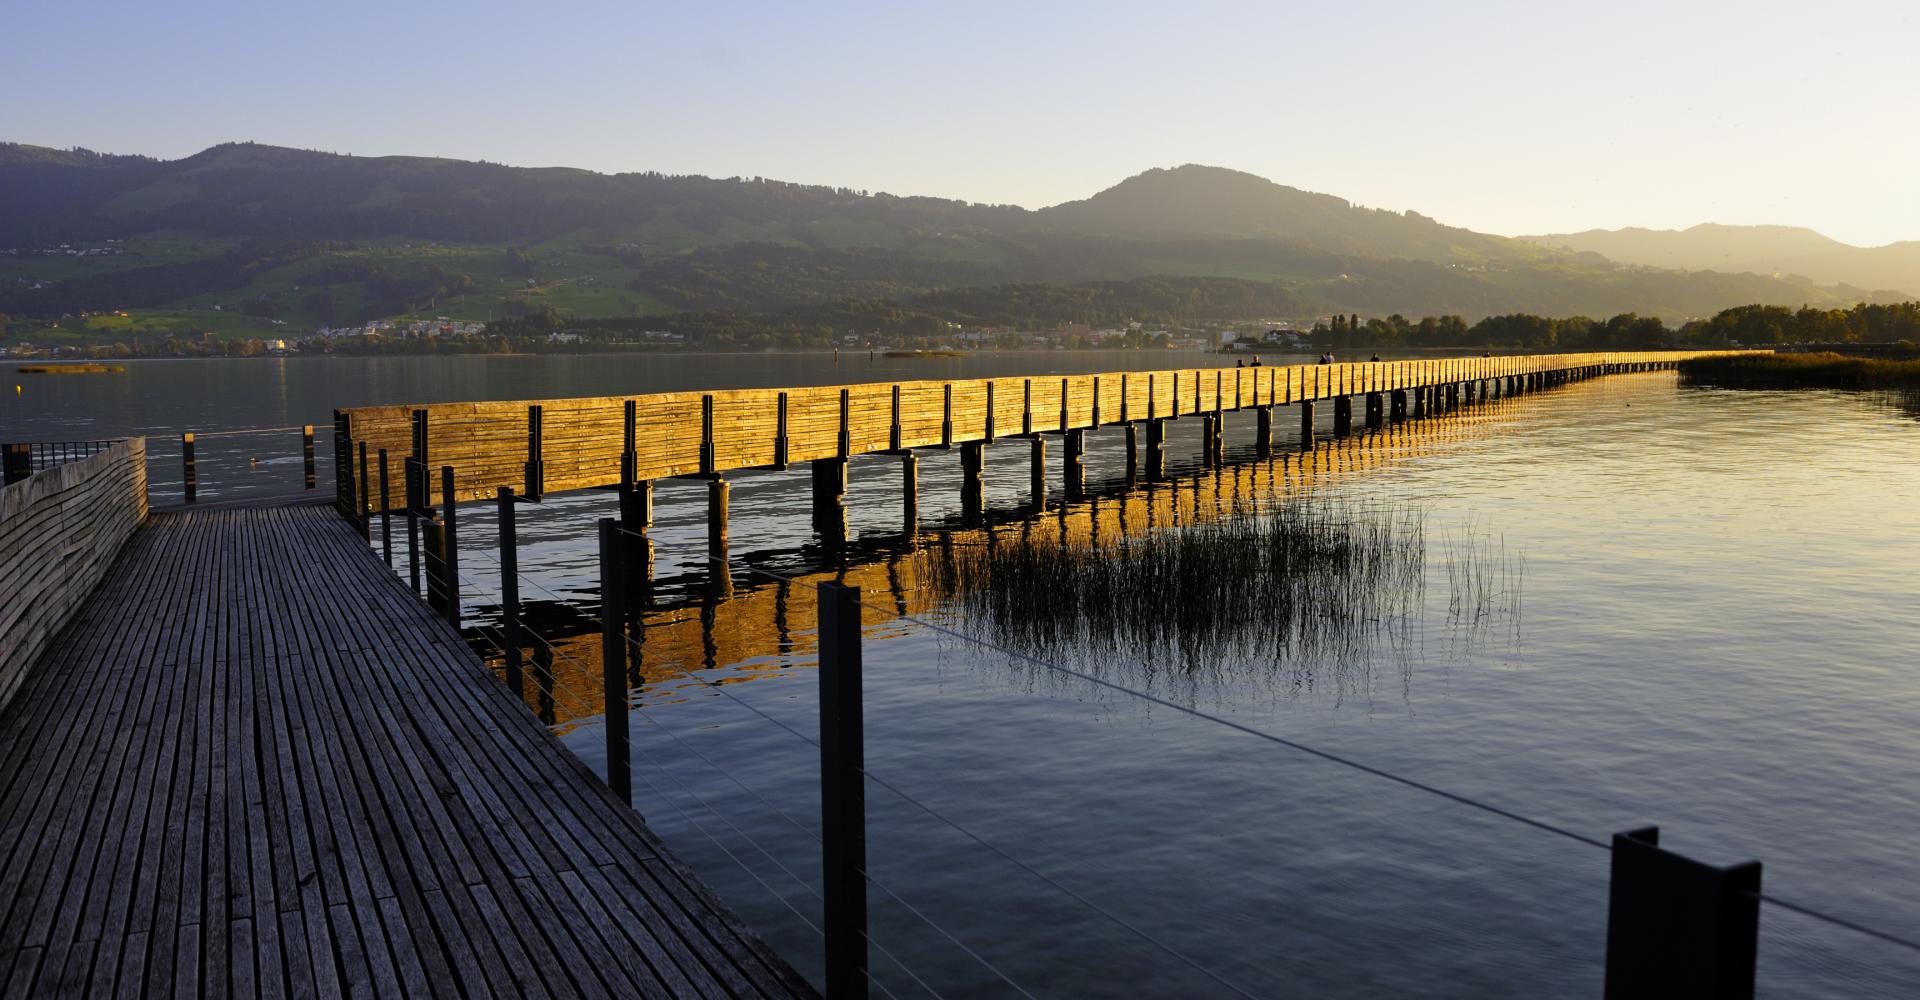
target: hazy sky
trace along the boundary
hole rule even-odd
[[[1506,234],[1634,225],[1677,228],[1702,221],[1803,224],[1857,244],[1920,238],[1920,20],[1910,3],[1433,3],[1144,3],[874,4],[362,2],[3,0],[7,57],[0,61],[0,139],[174,157],[235,138],[360,154],[427,154],[510,163],[771,178],[1036,206],[1085,196],[1149,167],[1195,162],[1232,167],[1372,206],[1417,210],[1449,223]]]

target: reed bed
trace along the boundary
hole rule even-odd
[[[1426,550],[1424,513],[1412,506],[1301,499],[1270,508],[1238,508],[1217,519],[1102,543],[994,543],[925,551],[920,578],[945,601],[950,620],[961,632],[1022,654],[1101,672],[1108,663],[1123,662],[1152,676],[1170,671],[1186,676],[1217,674],[1239,667],[1280,665],[1292,669],[1296,682],[1310,686],[1320,665],[1369,662],[1377,642],[1401,640],[1423,604]]]
[[[1829,353],[1740,355],[1691,359],[1678,364],[1683,381],[1689,384],[1737,388],[1788,388],[1807,387],[1853,389],[1920,389],[1920,359],[1912,358],[1852,356]]]

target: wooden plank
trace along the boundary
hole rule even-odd
[[[0,845],[9,862],[0,882],[14,888],[0,913],[0,980],[18,993],[185,992],[200,995],[614,995],[807,996],[811,990],[695,883],[653,876],[606,878],[606,872],[651,873],[667,858],[657,838],[504,689],[444,621],[433,615],[329,507],[285,506],[157,513],[0,716],[0,744],[45,765],[0,781],[0,829],[20,834]]]

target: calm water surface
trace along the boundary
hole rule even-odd
[[[1670,374],[1623,375],[1476,408],[1309,463],[1294,456],[1244,464],[1224,478],[1196,469],[1198,421],[1179,421],[1167,445],[1177,491],[1271,502],[1305,493],[1353,505],[1406,504],[1425,518],[1426,588],[1413,617],[1341,649],[1181,675],[1107,658],[1103,677],[1593,837],[1657,823],[1665,845],[1711,863],[1763,859],[1767,891],[1910,937],[1919,932],[1920,576],[1920,425],[1912,408],[1872,396],[1682,389]],[[849,507],[865,550],[854,572],[872,606],[865,649],[868,770],[869,831],[876,978],[898,994],[1012,995],[1160,997],[1258,996],[1597,996],[1601,985],[1607,853],[1020,662],[893,616],[899,606],[966,628],[913,581],[958,510],[957,453],[923,453],[919,553],[886,552],[901,530],[895,459],[855,459]],[[751,708],[810,738],[817,728],[810,589],[741,574],[733,601],[700,603],[671,588],[646,632],[649,683],[635,693],[635,804],[670,845],[793,963],[819,975],[816,751]],[[42,379],[6,402],[5,438],[327,422],[332,405],[1056,370],[1114,370],[1143,357],[1012,356],[939,371],[923,362],[837,369],[818,359],[498,359],[178,363],[134,367],[125,383]],[[546,629],[567,658],[555,671],[590,678],[597,579],[590,530],[612,499],[584,493],[522,510],[522,562]],[[1769,907],[1762,912],[1760,988],[1765,996],[1914,996],[1920,976],[1915,955]],[[732,499],[734,557],[796,574],[811,569],[803,471],[740,475]],[[699,580],[704,487],[668,482],[658,495],[659,573]],[[485,507],[472,507],[463,528],[471,616],[484,625],[495,611]],[[579,685],[561,682],[558,732],[597,767],[604,735]],[[1512,572],[1481,616],[1451,614],[1459,571],[1494,556]],[[991,503],[1012,510],[1026,495],[1025,443],[1001,442],[987,460]],[[1002,544],[1096,520],[1057,509],[995,530]],[[1089,479],[1108,482],[1121,472],[1119,433],[1090,437]],[[978,845],[891,790],[930,807],[1020,862]],[[1251,441],[1251,413],[1229,419],[1228,442]],[[1153,367],[1199,362],[1149,354]]]

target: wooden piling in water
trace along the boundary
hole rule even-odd
[[[1299,445],[1302,450],[1311,450],[1315,447],[1314,406],[1314,400],[1303,400],[1299,403],[1301,420],[1300,425],[1300,440]]]
[[[1273,434],[1273,421],[1272,406],[1264,405],[1256,408],[1256,435],[1255,439],[1256,453],[1261,457],[1268,457],[1272,454]]]
[[[1034,510],[1044,509],[1046,502],[1046,448],[1045,439],[1039,435],[1033,435],[1030,440],[1030,487],[1029,502]]]
[[[902,452],[903,526],[903,533],[909,538],[916,537],[918,528],[917,491],[918,472],[917,467],[917,455],[911,450]]]
[[[1084,492],[1084,429],[1074,428],[1065,433],[1063,443],[1063,487],[1066,497],[1070,501],[1080,500]]]
[[[1334,397],[1334,434],[1339,437],[1349,436],[1352,431],[1353,418],[1352,409],[1352,398],[1345,394]]]
[[[968,441],[961,444],[962,478],[962,505],[963,517],[970,522],[977,521],[984,516],[984,453],[985,443],[981,441]]]
[[[731,589],[731,580],[729,560],[728,515],[730,484],[724,477],[716,476],[708,481],[708,554],[710,578],[725,589]],[[844,517],[842,523],[842,540],[844,540]]]
[[[1149,480],[1160,480],[1164,475],[1164,451],[1165,420],[1157,418],[1147,420],[1146,437],[1146,475]]]

